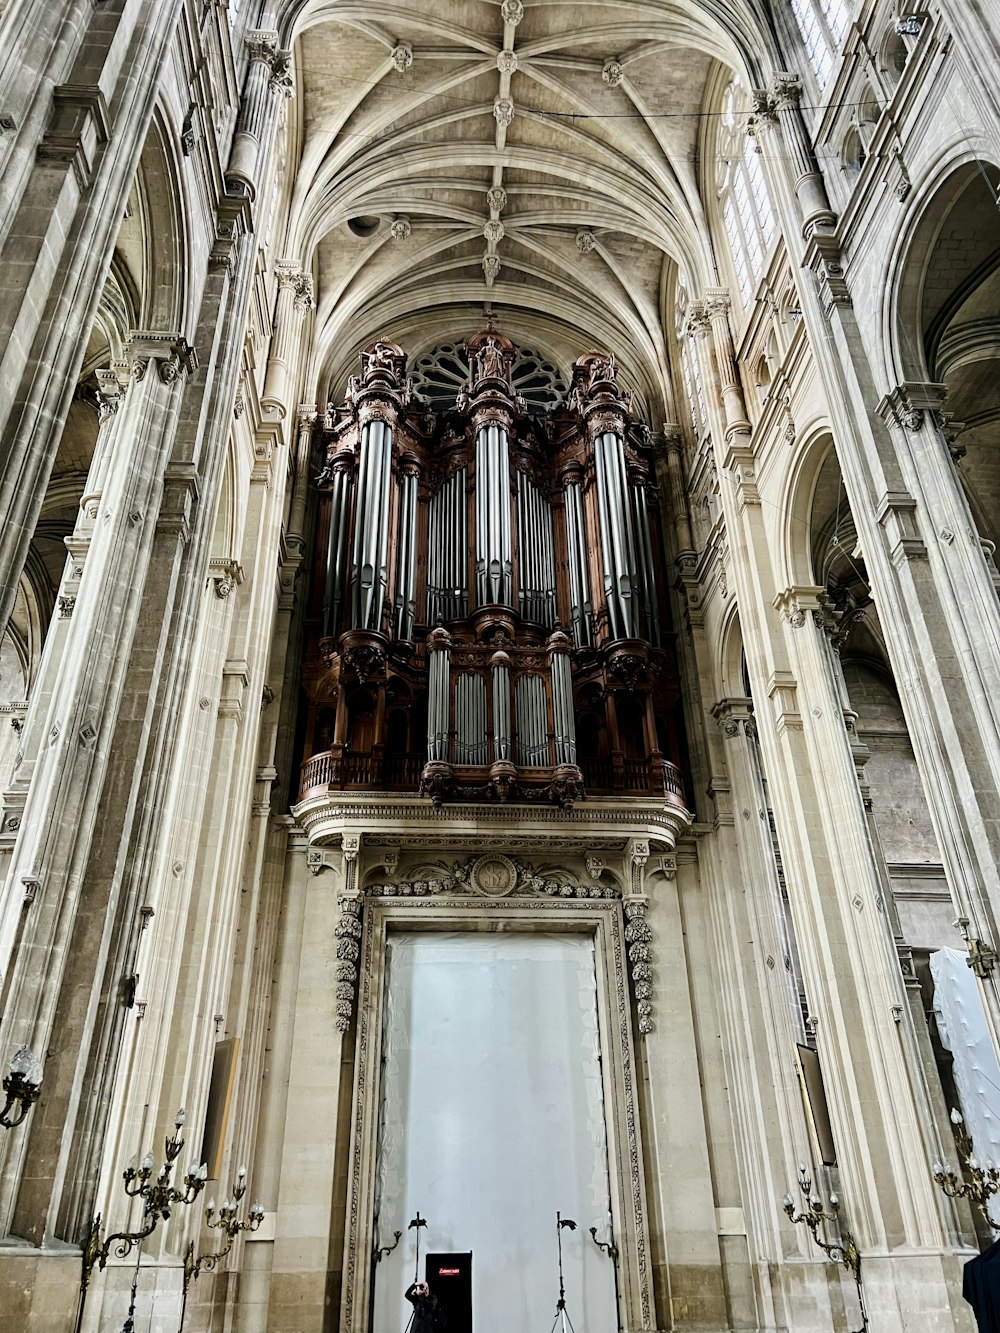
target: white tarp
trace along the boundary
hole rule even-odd
[[[577,1231],[562,1230],[567,1309],[576,1333],[614,1333],[617,1322],[613,1263],[595,1247],[587,1230],[596,1225],[599,1239],[609,1239],[609,1186],[592,939],[583,936],[491,933],[397,933],[389,935],[376,1213],[378,1244],[389,1244],[396,1229],[405,1236],[375,1270],[374,1333],[402,1333],[411,1311],[402,1294],[413,1277],[415,1234],[406,1227],[418,1209],[429,1225],[421,1231],[421,1279],[426,1252],[473,1251],[473,1333],[550,1333],[558,1294],[555,1213],[576,1220]]]
[[[1000,1071],[976,980],[967,964],[965,952],[943,947],[930,955],[930,966],[934,984],[934,1008],[942,1044],[953,1056],[953,1075],[967,1129],[973,1141],[976,1157],[982,1164],[987,1160],[1000,1164]],[[990,1218],[1000,1223],[1000,1208],[996,1199],[990,1202]],[[949,1143],[948,1158],[955,1168],[957,1154]]]

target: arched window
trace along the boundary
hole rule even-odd
[[[792,0],[792,8],[811,64],[821,87],[827,83],[832,73],[834,58],[839,53],[850,19],[850,12],[846,0]]]
[[[753,141],[746,133],[745,94],[734,80],[724,94],[718,141],[719,177],[718,193],[723,222],[732,252],[743,306],[749,305],[754,289],[762,274],[766,257],[775,236],[775,221],[764,178],[761,162]]]
[[[707,432],[709,428],[707,409],[697,356],[697,350],[692,344],[691,338],[682,332],[679,337],[680,357],[683,381],[694,433],[697,439],[701,439]]]

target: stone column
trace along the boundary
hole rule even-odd
[[[778,129],[758,136],[789,238],[801,222],[806,238],[800,261],[815,277],[800,284],[804,317],[829,406],[838,458],[942,858],[958,916],[967,919],[973,959],[996,1044],[1000,1047],[1000,977],[992,954],[1000,945],[1000,820],[996,817],[1000,774],[1000,610],[992,575],[952,460],[943,419],[941,386],[913,383],[879,386],[870,367],[880,364],[884,352],[867,320],[859,321],[845,275],[833,216],[813,218],[794,202],[787,158],[806,133],[800,111],[785,108]]]
[[[274,328],[261,402],[262,410],[267,418],[282,420],[287,416],[290,407],[291,375],[301,340],[304,315],[314,306],[312,278],[296,264],[284,260],[276,266],[278,292],[274,320]]]
[[[121,412],[89,554],[44,723],[46,742],[36,765],[10,870],[0,925],[0,966],[15,967],[6,1022],[9,1038],[43,1049],[60,1046],[52,1036],[97,810],[112,763],[110,740],[116,725],[166,481],[167,461],[177,423],[182,377],[194,363],[189,346],[177,334],[134,334],[130,351],[134,381]],[[27,876],[40,881],[38,902],[17,959],[9,957],[18,897],[10,889]],[[80,1088],[48,1069],[45,1119],[66,1123]],[[39,1241],[47,1228],[44,1204],[19,1233]],[[22,1135],[6,1166],[15,1171],[25,1141]],[[13,1179],[5,1172],[3,1206],[10,1207]],[[65,1052],[71,1063],[78,1052]]]
[[[900,1331],[951,1328],[941,1207],[927,1168],[931,1150],[921,1132],[928,1116],[917,1104],[896,1021],[903,997],[898,965],[885,928],[879,880],[872,855],[839,696],[829,666],[818,589],[775,587],[770,534],[762,512],[752,440],[733,363],[732,344],[722,294],[715,292],[695,313],[696,340],[709,398],[717,460],[737,484],[720,488],[730,542],[743,550],[733,569],[753,693],[762,704],[756,717],[787,871],[792,912],[806,986],[817,1020],[817,1039],[842,1175],[845,1216],[865,1256],[869,1312],[880,1328]]]
[[[277,102],[280,95],[291,96],[293,86],[289,70],[291,53],[279,49],[277,31],[253,30],[246,35],[245,42],[250,57],[226,177],[228,182],[254,201],[268,160],[276,119]]]
[[[14,179],[4,178],[11,191],[0,250],[0,380],[6,387],[0,407],[0,627],[7,624],[70,406],[69,386],[76,382],[90,331],[94,308],[88,299],[66,302],[65,292],[97,293],[108,266],[155,105],[154,93],[181,11],[178,6],[78,6],[64,25],[58,78],[66,79],[52,89],[44,127],[34,106],[27,118],[13,159]],[[36,37],[39,25],[34,21],[15,34],[14,49],[23,52],[22,41]],[[34,85],[30,96],[39,109],[44,105]],[[46,5],[46,22],[60,10]],[[28,67],[36,71],[42,62],[28,57]]]

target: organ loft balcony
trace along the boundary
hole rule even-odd
[[[666,598],[660,510],[648,430],[636,417],[612,356],[590,351],[575,363],[568,387],[553,368],[490,328],[421,362],[415,387],[401,347],[381,339],[367,348],[342,404],[330,407],[320,422],[324,454],[303,671],[300,800],[332,790],[418,792],[438,806],[451,802],[550,802],[567,808],[589,796],[654,796],[680,812],[686,809],[679,675]]]

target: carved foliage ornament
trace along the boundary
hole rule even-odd
[[[620,898],[620,890],[609,883],[594,881],[588,884],[563,882],[540,874],[532,866],[497,852],[492,852],[482,856],[456,862],[425,879],[377,882],[367,886],[366,894],[378,897],[427,897],[437,895],[467,895],[494,898],[511,896],[546,897],[565,899],[597,899]]]

